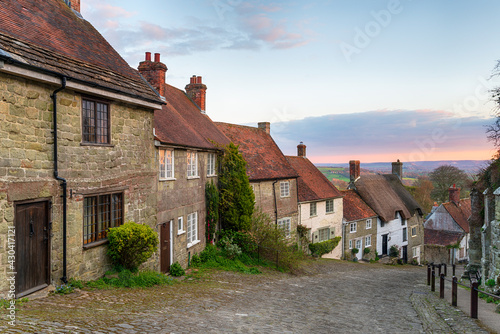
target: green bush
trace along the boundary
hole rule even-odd
[[[369,254],[371,250],[370,249],[369,247],[365,247],[363,251],[364,254]]]
[[[485,284],[486,286],[490,287],[494,287],[495,285],[495,280],[493,279],[488,279]]]
[[[356,255],[354,254],[356,254],[360,251],[359,250],[358,248],[354,248],[351,250],[352,254]]]
[[[216,246],[211,244],[208,244],[204,250],[200,253],[200,259],[202,263],[205,263],[216,258],[218,256],[219,252]]]
[[[174,262],[170,267],[170,275],[175,277],[179,277],[185,275],[185,271],[184,270],[178,262]]]
[[[316,256],[321,257],[325,254],[329,253],[337,246],[341,239],[342,238],[338,236],[333,239],[327,240],[322,242],[314,243],[309,244],[309,248],[312,254],[312,255]]]
[[[389,252],[389,256],[392,257],[399,257],[399,249],[396,245],[392,245],[390,248]]]
[[[158,241],[157,233],[149,226],[132,222],[128,222],[120,226],[109,229],[108,235],[109,245],[107,252],[115,266],[122,266],[127,269],[135,272],[141,264],[145,262],[157,249]]]
[[[237,244],[233,243],[233,238],[228,238],[226,237],[219,242],[219,243],[222,247],[222,249],[226,257],[230,259],[235,259],[233,258],[237,257],[242,254],[242,252],[240,248]]]
[[[190,264],[190,266],[194,266],[195,267],[200,265],[201,264],[201,260],[199,255],[195,254],[194,254],[191,259]]]

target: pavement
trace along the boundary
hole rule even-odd
[[[187,278],[173,285],[143,289],[125,289],[80,291],[67,295],[51,295],[45,298],[29,301],[16,312],[16,326],[11,326],[1,318],[0,329],[2,333],[167,333],[396,333],[496,333],[457,308],[452,307],[446,299],[442,299],[426,285],[426,267],[367,264],[330,260],[320,260],[309,264],[295,275],[266,270],[258,275],[214,271]],[[496,314],[496,320],[500,323],[500,314]]]

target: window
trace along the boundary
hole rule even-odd
[[[216,174],[216,167],[215,169],[216,164],[215,163],[216,159],[216,155],[213,153],[208,153],[207,162],[207,176],[215,176]]]
[[[197,212],[196,212],[189,214],[187,217],[187,246],[188,248],[194,245],[198,242],[198,225]]]
[[[181,216],[182,217],[178,217],[178,234],[181,234],[185,232],[184,229],[183,221],[183,217]]]
[[[116,193],[114,194],[110,194],[95,196],[84,197],[83,229],[83,243],[84,245],[101,240],[107,239],[107,229],[121,225],[123,222],[123,197],[122,193]]]
[[[110,144],[109,127],[109,109],[108,104],[100,102],[84,99],[82,99],[82,141],[87,143],[106,144]]]
[[[326,213],[333,213],[334,211],[334,201],[332,198],[331,200],[327,200],[326,203]]]
[[[290,196],[289,181],[282,181],[284,182],[280,182],[280,197],[288,197]]]
[[[367,219],[366,222],[366,229],[371,229],[372,227],[372,219]]]
[[[353,247],[353,245],[352,240],[349,240],[349,249],[352,249]]]
[[[371,245],[371,235],[369,235],[365,237],[365,247],[370,247]]]
[[[407,241],[407,229],[406,227],[402,229],[403,237],[403,242],[406,241]]]
[[[314,203],[310,203],[310,217],[318,215],[317,214],[317,204],[315,201]]]
[[[412,237],[416,237],[417,235],[417,226],[413,226],[412,228],[411,226],[411,235]]]
[[[159,165],[160,173],[160,179],[173,179],[174,177],[174,152],[175,151],[171,150],[160,149],[159,152],[159,159],[160,167]]]
[[[187,152],[187,176],[188,178],[197,177],[198,175],[198,162],[197,164],[198,159],[197,152]]]
[[[356,248],[361,251],[362,249],[362,239],[357,239],[355,240]]]
[[[354,223],[350,223],[350,233],[353,233],[357,231],[357,224],[355,221]]]
[[[284,230],[285,232],[286,237],[288,238],[290,237],[291,225],[291,218],[283,218],[278,220],[278,227]]]
[[[329,240],[330,230],[329,228],[318,229],[319,238],[319,242],[320,242],[324,241]]]

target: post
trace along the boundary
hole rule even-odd
[[[445,277],[444,273],[443,272],[440,276],[440,298],[443,299],[444,297],[445,281],[444,277]]]
[[[458,281],[456,276],[453,276],[452,281],[452,306],[457,306],[457,293]]]
[[[439,277],[441,274],[442,264],[439,264],[438,266],[439,272]]]
[[[447,264],[445,263],[443,264],[444,268],[444,276],[447,276]]]
[[[453,272],[453,276],[455,276],[456,265],[454,263],[452,266],[453,271],[452,269]]]
[[[435,270],[433,267],[432,274],[431,288],[431,292],[432,290],[434,293],[435,289]]]
[[[477,281],[473,281],[471,287],[471,318],[477,319],[478,317],[478,293],[477,289],[478,287],[478,283]]]
[[[431,275],[431,268],[430,264],[428,264],[427,269],[427,285],[430,285]]]

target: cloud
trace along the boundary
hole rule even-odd
[[[422,160],[438,160],[440,152],[460,152],[492,149],[492,145],[487,142],[485,134],[485,125],[491,124],[493,120],[476,117],[456,117],[452,112],[427,110],[381,110],[352,114],[328,115],[272,124],[271,127],[274,139],[286,154],[295,154],[297,144],[302,141],[308,146],[308,156],[330,156],[334,162],[336,156],[362,156],[385,155],[389,153],[406,155],[402,159],[407,161]]]

